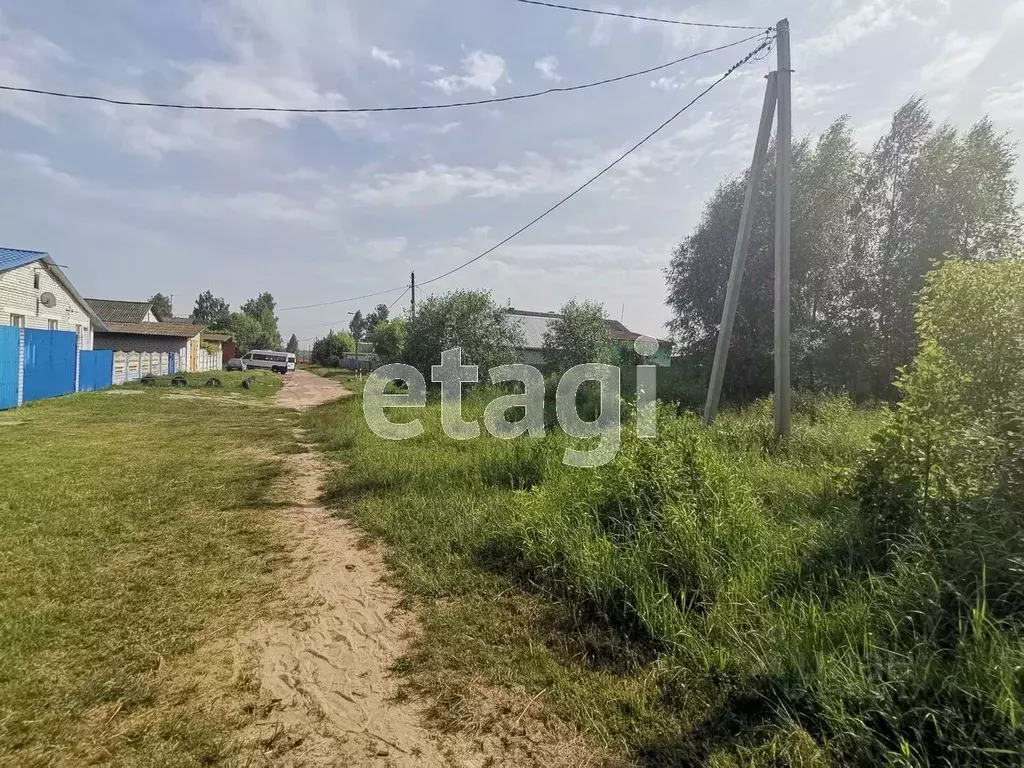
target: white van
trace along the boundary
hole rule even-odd
[[[243,370],[254,369],[268,369],[274,372],[283,374],[295,370],[296,359],[293,353],[271,351],[265,350],[253,350],[242,356],[241,361]]]

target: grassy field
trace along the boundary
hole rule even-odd
[[[474,722],[474,692],[480,680],[542,697],[544,709],[578,725],[599,743],[642,764],[762,764],[773,753],[781,764],[824,764],[825,756],[803,727],[771,716],[763,704],[772,682],[800,658],[817,659],[836,643],[863,638],[864,605],[853,598],[844,609],[808,592],[815,579],[828,580],[827,554],[846,548],[854,518],[852,504],[842,493],[843,469],[852,465],[884,418],[881,411],[857,410],[841,399],[807,403],[796,417],[794,441],[779,449],[771,438],[771,404],[722,415],[712,432],[701,431],[694,418],[665,411],[656,442],[627,438],[616,461],[599,471],[575,470],[560,464],[566,438],[452,441],[440,432],[438,407],[396,411],[390,419],[424,419],[425,434],[399,444],[378,439],[363,424],[358,401],[338,403],[306,415],[306,422],[325,448],[348,466],[330,479],[327,494],[340,512],[389,544],[390,565],[424,617],[426,636],[402,666],[416,687],[435,698],[434,714],[442,727]],[[481,416],[483,401],[470,399],[465,412]]]
[[[247,691],[230,688],[230,661],[219,657],[216,642],[253,621],[275,593],[281,569],[288,559],[287,545],[273,523],[273,485],[280,471],[273,452],[289,450],[291,415],[270,410],[263,396],[280,388],[280,376],[258,373],[259,387],[246,392],[229,373],[221,389],[122,388],[41,402],[0,414],[0,698],[0,765],[102,764],[203,766],[236,756],[235,730],[254,716],[244,710]],[[213,677],[219,694],[207,696]]]

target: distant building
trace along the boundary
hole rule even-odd
[[[543,337],[552,321],[564,317],[556,313],[526,311],[511,308],[508,315],[517,323],[525,338],[525,344],[517,350],[517,358],[518,362],[541,367],[545,362],[543,354]],[[619,353],[632,350],[634,341],[643,335],[627,329],[620,321],[605,320],[613,346]],[[661,366],[669,366],[672,345],[670,341],[658,340],[658,350],[653,359],[655,364]]]
[[[93,298],[87,300],[93,309],[105,321],[106,329],[96,336],[96,349],[114,350],[114,381],[132,380],[138,374],[151,371],[157,373],[221,370],[223,364],[222,341],[219,334],[205,335],[206,326],[192,323],[191,317],[179,322],[161,322],[154,312],[150,301],[131,301]],[[141,360],[139,367],[135,367],[137,360]]]

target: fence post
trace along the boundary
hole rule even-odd
[[[24,377],[26,361],[25,362],[26,348],[25,332],[24,328],[19,328],[18,351],[17,376],[17,406],[20,407],[24,401]]]

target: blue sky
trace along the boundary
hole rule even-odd
[[[158,291],[174,295],[176,312],[188,313],[198,293],[209,288],[235,306],[266,289],[285,307],[327,301],[404,284],[413,268],[423,281],[488,248],[567,193],[682,106],[749,49],[744,44],[654,75],[597,89],[489,107],[378,115],[302,116],[145,110],[0,92],[0,245],[50,251],[84,295],[138,300]],[[744,32],[659,25],[537,8],[505,0],[236,0],[225,2],[0,0],[0,84],[100,94],[117,98],[299,107],[413,104],[506,95],[623,74],[743,37]],[[845,111],[866,147],[883,131],[892,110],[914,93],[926,95],[935,117],[965,127],[986,112],[1016,137],[1024,134],[1024,0],[888,0],[809,2],[587,2],[592,7],[687,20],[768,25],[787,15],[792,26],[795,134],[815,133]],[[490,288],[496,299],[529,310],[555,310],[570,297],[596,299],[635,331],[664,336],[664,268],[674,244],[692,229],[716,184],[748,163],[768,60],[741,69],[633,157],[524,235],[485,259],[429,288]],[[280,313],[282,332],[305,338],[347,325],[347,311],[374,305],[369,301]]]

